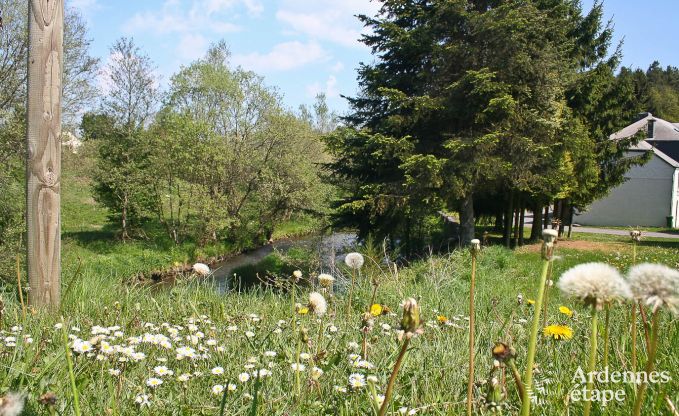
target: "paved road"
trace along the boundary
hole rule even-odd
[[[629,231],[625,230],[615,229],[599,228],[580,226],[581,227],[573,226],[573,233],[586,233],[603,234],[614,235],[629,236]],[[664,238],[673,239],[679,239],[679,233],[675,234],[671,233],[659,232],[653,232],[643,231],[643,237]]]
[[[614,229],[580,226],[573,226],[573,233],[580,233],[603,234],[612,235],[629,236],[629,230]],[[679,233],[653,232],[643,231],[643,237],[663,238],[672,239],[679,239]],[[525,216],[525,225],[527,226],[533,223],[533,217],[532,213],[527,212]]]

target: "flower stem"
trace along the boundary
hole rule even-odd
[[[469,360],[468,375],[467,398],[467,412],[468,416],[471,416],[473,411],[473,397],[474,375],[475,347],[475,306],[474,302],[475,288],[475,282],[477,263],[477,256],[474,251],[472,254],[472,260],[470,286],[469,336]]]
[[[72,359],[71,354],[68,343],[68,334],[65,323],[61,319],[63,339],[67,363],[68,368],[69,376],[73,398],[74,414],[77,416],[81,416],[80,406],[79,401],[79,397],[77,387]]]
[[[523,400],[525,395],[525,391],[524,384],[521,379],[521,377],[516,365],[515,361],[513,359],[509,361],[510,368],[516,384],[519,395],[520,400]]]
[[[651,342],[648,349],[649,352],[648,359],[645,369],[646,374],[651,374],[654,370],[655,361],[657,350],[658,326],[658,312],[657,310],[653,312],[652,321]],[[641,414],[641,410],[648,385],[648,381],[646,379],[638,388],[634,405],[633,416],[638,416]]]
[[[26,319],[26,306],[23,297],[23,291],[21,283],[21,276],[20,257],[18,254],[16,257],[16,269],[17,277],[18,291],[20,302],[22,309],[22,317],[25,322]]]
[[[297,398],[299,402],[301,399],[301,387],[300,376],[299,365],[301,349],[301,340],[298,336],[298,339],[295,357],[296,360],[295,377],[296,386]]]
[[[547,259],[543,259],[542,270],[534,311],[531,333],[529,341],[525,379],[525,388],[522,403],[521,412],[521,416],[528,416],[530,413],[530,397],[532,386],[533,372],[533,368],[535,360],[537,340],[540,322],[540,316],[548,271],[551,260]]]
[[[632,371],[636,373],[637,357],[636,353],[637,343],[637,321],[636,306],[636,302],[633,302],[631,312],[631,337],[632,335],[631,344],[632,344],[631,349],[631,363]]]
[[[604,336],[604,350],[603,365],[604,369],[608,367],[609,363],[609,341],[610,329],[609,324],[610,326],[610,303],[606,301],[605,308],[605,313]]]
[[[598,312],[595,306],[592,310],[591,326],[589,359],[588,364],[588,369],[587,373],[588,379],[586,387],[586,391],[592,392],[594,385],[591,375],[595,370],[596,362],[597,350],[598,316]],[[585,400],[584,416],[590,416],[592,400],[591,400]]]
[[[389,406],[389,403],[392,395],[395,382],[398,372],[403,362],[409,343],[410,339],[406,333],[405,338],[396,362],[393,369],[391,376],[390,376],[385,394],[384,401],[379,411],[378,416],[384,416]]]
[[[351,284],[349,293],[349,297],[347,305],[347,312],[346,310],[347,319],[351,318],[350,317],[354,287],[355,283],[355,277],[356,269],[352,267],[352,273]]]

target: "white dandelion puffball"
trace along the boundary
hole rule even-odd
[[[345,264],[349,267],[353,269],[359,269],[363,266],[364,262],[364,258],[360,253],[356,252],[351,252],[353,253],[348,253],[345,257]]]
[[[327,309],[327,304],[325,298],[320,293],[316,292],[309,293],[309,306],[311,310],[315,313],[320,316],[326,313]]]
[[[318,276],[319,284],[323,287],[327,288],[333,285],[335,278],[329,274],[327,274],[323,273]]]
[[[627,299],[631,297],[631,292],[629,286],[625,280],[615,268],[605,263],[585,263],[574,267],[565,272],[559,280],[557,285],[564,295],[580,299],[587,304],[591,304],[597,307],[601,307],[603,303],[619,299]]]
[[[0,415],[5,416],[18,416],[22,413],[24,406],[24,396],[18,393],[10,392],[5,396],[0,398]]]
[[[196,263],[192,266],[192,270],[197,274],[201,276],[205,276],[209,275],[211,271],[210,270],[209,266],[203,263]]]
[[[679,271],[663,265],[657,264],[643,263],[631,268],[628,274],[627,278],[634,298],[643,302],[652,307],[654,311],[661,307],[666,307],[675,314],[679,314]]]

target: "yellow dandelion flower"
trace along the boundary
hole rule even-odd
[[[543,329],[543,333],[545,337],[549,337],[558,340],[570,340],[573,336],[573,331],[570,327],[561,325],[549,325]]]
[[[572,317],[573,315],[573,311],[567,307],[565,306],[560,306],[559,308],[559,312],[569,317]]]
[[[304,315],[308,314],[309,310],[309,308],[307,307],[302,307],[298,309],[298,314],[303,315]]]
[[[527,305],[532,306],[535,304],[535,300],[531,299],[527,299]]]
[[[383,309],[382,305],[378,304],[373,304],[370,308],[370,314],[376,317],[381,315],[383,313]]]
[[[437,321],[442,324],[445,324],[448,320],[448,318],[446,316],[442,315],[438,315],[437,317]]]

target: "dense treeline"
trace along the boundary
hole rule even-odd
[[[277,92],[264,84],[263,79],[255,73],[228,66],[229,50],[223,42],[213,46],[203,58],[184,67],[170,79],[169,90],[161,99],[150,60],[130,39],[121,39],[114,44],[111,51],[114,58],[106,71],[111,79],[111,89],[104,99],[99,113],[85,114],[82,127],[84,137],[96,143],[99,155],[95,177],[95,199],[110,209],[112,219],[119,225],[122,239],[133,238],[147,221],[157,221],[171,240],[178,244],[188,239],[203,244],[225,239],[235,243],[261,243],[271,239],[275,226],[297,214],[322,215],[330,194],[320,180],[319,164],[325,160],[319,133],[311,124],[319,117],[308,111],[304,120],[284,107]],[[322,97],[317,107],[322,107]]]
[[[335,161],[328,166],[335,183],[344,189],[346,197],[338,203],[337,223],[357,226],[362,236],[371,233],[405,242],[410,251],[430,242],[433,229],[440,227],[439,212],[459,212],[461,242],[468,242],[475,234],[475,223],[481,218],[491,219],[504,234],[506,244],[523,242],[524,214],[528,208],[536,214],[531,238],[538,238],[544,208],[557,200],[558,214],[567,220],[572,207],[583,207],[618,183],[630,165],[644,160],[622,158],[629,141],[611,142],[608,135],[630,122],[641,109],[635,98],[635,84],[627,77],[616,77],[621,50],[610,51],[612,26],[602,24],[603,6],[598,2],[585,14],[578,0],[499,1],[487,0],[422,1],[408,2],[386,0],[378,17],[360,16],[371,33],[362,39],[372,50],[376,63],[363,64],[359,70],[360,95],[350,99],[352,113],[345,119],[348,125],[326,138]]]
[[[635,99],[633,106],[638,108],[642,108],[646,111],[650,112],[656,116],[671,122],[679,122],[679,68],[672,66],[668,66],[663,69],[659,62],[655,61],[650,65],[646,71],[627,67],[623,67],[619,75],[620,78],[633,83],[635,90]]]

